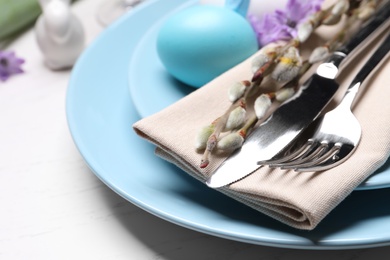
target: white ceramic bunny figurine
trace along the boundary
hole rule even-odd
[[[69,0],[38,0],[42,9],[42,13],[36,22],[35,29],[36,37],[38,45],[44,56],[46,66],[53,70],[67,69],[73,66],[73,65],[84,48],[85,40],[83,26],[77,17],[73,15],[70,9],[70,5]]]

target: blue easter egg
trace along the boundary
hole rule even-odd
[[[247,20],[236,12],[222,7],[203,5],[199,5],[184,10],[168,18],[162,26],[157,37],[157,51],[160,59],[169,73],[179,80],[193,87],[200,87],[247,58],[258,50],[258,44],[255,34]]]

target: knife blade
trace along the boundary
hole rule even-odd
[[[390,13],[390,1],[387,1],[366,25],[344,45],[332,54],[332,56],[325,62],[319,65],[315,73],[301,86],[299,91],[294,96],[284,103],[264,122],[252,131],[248,136],[242,147],[233,152],[214,172],[206,181],[207,185],[212,188],[217,188],[228,185],[244,178],[254,172],[260,167],[256,162],[271,159],[297,138],[298,135],[312,122],[316,119],[321,112],[333,98],[340,85],[335,80],[339,71],[339,67],[345,59],[347,57],[370,36],[376,35],[383,31],[383,24],[389,19]]]

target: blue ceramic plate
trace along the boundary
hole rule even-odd
[[[130,92],[132,97],[133,103],[139,113],[143,118],[161,110],[195,90],[195,89],[176,80],[168,74],[159,59],[156,48],[156,42],[158,31],[166,16],[161,16],[145,33],[142,37],[133,40],[137,41],[137,45],[132,54],[129,66],[128,76]],[[374,189],[390,187],[390,160],[365,182],[356,189]],[[190,4],[196,4],[196,1],[185,1],[185,8]],[[173,11],[174,12],[179,10],[180,8]]]
[[[132,203],[161,218],[193,230],[228,239],[257,244],[279,247],[309,249],[341,249],[371,247],[390,244],[390,207],[387,207],[390,189],[381,189],[355,192],[344,201],[313,231],[302,231],[291,228],[233,200],[197,181],[171,164],[160,159],[154,155],[154,147],[134,134],[131,125],[140,118],[131,100],[128,85],[128,66],[140,39],[161,17],[179,6],[183,7],[195,1],[172,0],[156,1],[150,0],[103,32],[100,36],[80,58],[73,71],[67,95],[67,115],[69,127],[74,140],[80,152],[91,169],[106,185]]]

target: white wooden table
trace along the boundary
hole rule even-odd
[[[274,248],[241,243],[207,235],[183,228],[160,219],[136,207],[119,196],[103,184],[87,167],[72,140],[67,126],[65,110],[65,98],[70,71],[52,72],[43,65],[42,56],[36,44],[33,30],[29,30],[8,48],[16,51],[17,55],[27,59],[24,65],[25,73],[11,78],[4,83],[0,82],[0,204],[1,208],[0,223],[0,259],[106,259],[134,259],[138,260],[151,259],[178,260],[267,259],[332,260],[363,259],[387,259],[390,254],[390,246],[370,249],[331,251],[310,251]],[[95,15],[100,1],[92,0],[80,0],[72,7],[76,15],[81,18],[86,30],[88,44],[105,28],[98,24]]]

